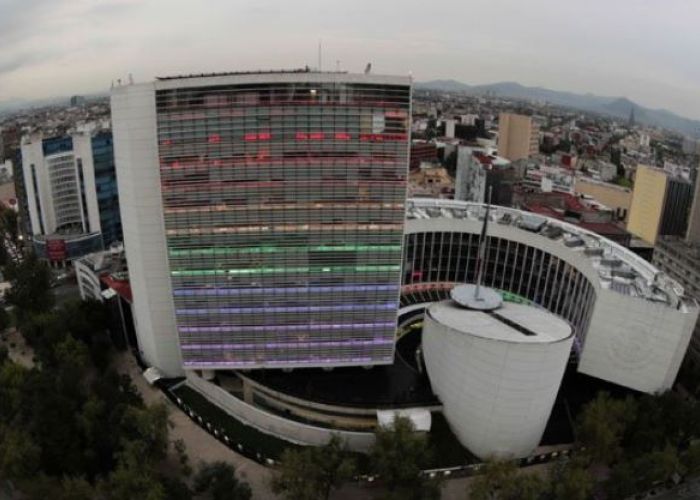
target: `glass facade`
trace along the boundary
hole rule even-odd
[[[410,122],[410,85],[342,83],[340,78],[334,83],[276,83],[180,88],[156,91],[160,167],[167,248],[181,350],[185,368],[222,368],[364,365],[392,363],[399,293]]]
[[[486,259],[484,265],[483,282],[485,286],[505,291],[528,300],[567,320],[572,326],[576,335],[575,346],[578,351],[583,344],[596,296],[594,287],[576,267],[544,250],[517,242],[488,235]],[[457,283],[474,283],[476,279],[476,264],[480,235],[472,233],[442,232],[406,234],[405,257],[402,280],[404,287],[402,306],[431,301],[443,300],[448,297],[452,286]]]
[[[120,215],[118,191],[113,152],[113,141],[111,132],[100,132],[92,137],[91,143],[92,149],[96,192],[99,210],[100,224],[105,249],[112,243],[122,241],[123,236]]]

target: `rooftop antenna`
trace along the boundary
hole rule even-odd
[[[129,73],[128,76],[128,80],[130,85],[133,85],[134,83],[133,77],[132,73]]]
[[[474,299],[478,301],[482,299],[480,293],[483,280],[483,272],[484,262],[486,258],[487,232],[492,194],[492,186],[489,186],[488,200],[486,206],[485,215],[480,236],[477,260],[477,271],[476,284],[474,292]]]
[[[318,48],[318,70],[319,72],[322,71],[322,41],[323,40],[319,39]]]
[[[488,223],[491,205],[492,187],[489,187],[488,201],[486,205],[485,215],[479,240],[479,244],[476,264],[477,270],[476,284],[465,284],[456,286],[450,293],[452,299],[461,306],[468,309],[482,311],[492,311],[501,307],[503,300],[502,295],[492,288],[482,286],[483,282],[484,264],[486,260],[487,240]]]
[[[368,62],[364,71],[364,74],[369,74],[371,71],[372,65],[370,61],[369,64]]]
[[[340,72],[340,60],[336,60],[336,72]]]

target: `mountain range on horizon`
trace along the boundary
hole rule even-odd
[[[541,87],[530,87],[514,82],[499,82],[490,84],[470,85],[451,79],[416,82],[415,87],[419,89],[429,89],[448,92],[460,92],[472,95],[483,95],[489,93],[497,96],[522,100],[545,102],[555,105],[605,115],[624,120],[629,118],[631,110],[634,109],[636,122],[652,126],[657,126],[692,137],[700,137],[700,121],[684,117],[664,109],[654,109],[643,106],[625,97],[608,97],[595,95],[590,93],[582,94],[571,92],[553,90]],[[68,97],[53,97],[36,100],[10,99],[0,101],[0,116],[23,109],[62,103],[68,101]],[[105,93],[87,94],[86,97],[104,97]]]
[[[538,101],[627,120],[633,108],[636,122],[652,126],[656,126],[675,131],[695,138],[700,132],[700,121],[680,116],[665,109],[654,109],[642,106],[625,97],[607,97],[590,94],[579,94],[571,92],[553,90],[541,87],[528,87],[515,82],[502,82],[480,85],[470,85],[454,80],[447,79],[415,83],[415,87],[419,89],[428,89],[449,92],[461,92],[471,95],[482,95],[489,93],[497,96],[530,101]]]

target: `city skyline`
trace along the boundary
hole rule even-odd
[[[700,35],[693,25],[700,17],[700,6],[683,0],[660,3],[626,0],[612,4],[594,0],[583,5],[562,5],[551,0],[539,0],[523,5],[510,1],[444,4],[439,11],[429,11],[424,4],[389,2],[375,5],[363,0],[349,5],[328,5],[314,0],[280,6],[267,2],[225,4],[213,1],[205,6],[174,2],[166,12],[153,1],[116,0],[98,3],[85,0],[76,2],[36,0],[20,2],[0,0],[0,41],[5,49],[0,57],[0,101],[106,91],[111,81],[133,74],[136,81],[147,81],[158,75],[221,70],[280,68],[317,64],[318,41],[323,40],[323,69],[342,69],[357,73],[370,61],[378,74],[412,74],[417,82],[446,77],[474,84],[513,80],[525,84],[572,91],[626,97],[652,108],[665,108],[690,118],[700,118],[700,104],[694,96],[700,81],[700,70],[692,64],[692,48],[700,43]],[[191,28],[206,25],[206,31]],[[396,22],[386,23],[394,15]]]

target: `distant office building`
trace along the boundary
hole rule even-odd
[[[47,138],[37,136],[25,139],[21,146],[22,190],[26,200],[29,223],[27,227],[34,249],[39,256],[55,264],[64,264],[86,254],[105,248],[122,237],[118,198],[110,132],[101,130],[87,133],[76,133],[70,136]]]
[[[151,83],[118,87],[112,91],[112,115],[126,248],[141,356],[171,377],[186,369],[295,368],[387,364],[393,361],[400,274],[409,145],[411,84],[407,77],[294,71],[163,78]]]
[[[700,155],[700,140],[688,137],[685,137],[682,144],[682,150],[685,154],[694,155]]]
[[[494,155],[492,151],[480,148],[473,148],[461,145],[458,149],[455,188],[455,200],[487,203],[489,190],[491,191],[491,202],[496,205],[511,206],[514,186],[519,179],[510,161]]]
[[[454,138],[455,136],[455,130],[456,120],[454,119],[446,119],[445,122],[445,137],[450,138]]]
[[[637,169],[627,228],[630,232],[649,243],[654,244],[660,235],[671,236],[683,236],[687,229],[689,212],[693,196],[693,188],[691,182],[686,179],[672,176],[660,169],[647,166],[639,165]]]
[[[539,127],[530,116],[526,116],[509,113],[500,113],[499,120],[498,155],[512,161],[522,159],[537,154],[539,149]]]
[[[86,100],[84,96],[77,95],[70,97],[70,106],[80,106],[85,104]]]

